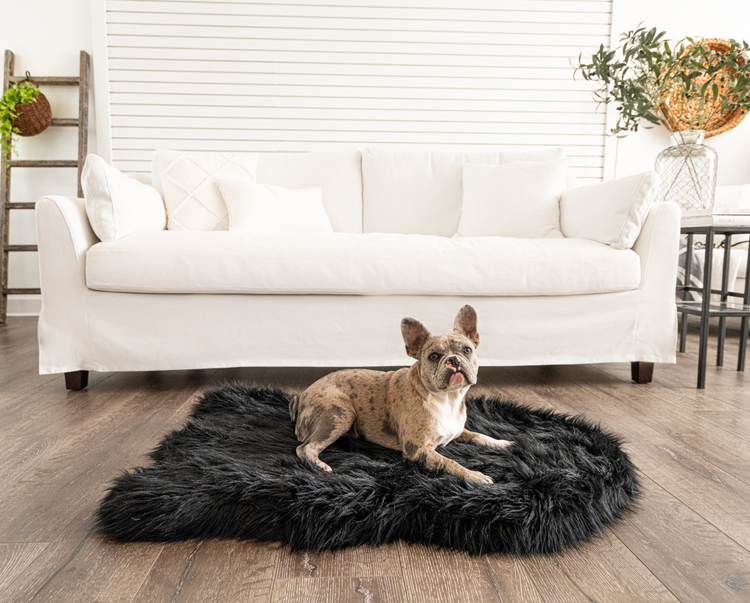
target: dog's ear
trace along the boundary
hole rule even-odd
[[[406,352],[411,358],[419,359],[419,352],[427,340],[430,336],[429,332],[421,322],[408,316],[401,321],[401,329],[403,338],[406,345]]]
[[[454,321],[454,331],[457,332],[466,337],[477,347],[479,344],[480,339],[477,327],[478,318],[475,310],[472,306],[467,304],[460,309]]]

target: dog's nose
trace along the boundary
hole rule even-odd
[[[452,366],[457,369],[459,368],[461,363],[461,359],[457,356],[452,356],[447,358],[446,363],[450,366]]]

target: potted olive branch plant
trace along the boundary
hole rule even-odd
[[[602,104],[616,103],[617,120],[609,133],[620,138],[638,130],[644,119],[649,129],[652,125],[664,125],[672,134],[673,146],[662,152],[657,160],[656,170],[663,178],[658,198],[662,200],[675,199],[685,210],[712,207],[716,183],[716,151],[702,145],[703,138],[721,133],[737,125],[747,114],[750,107],[750,64],[747,53],[750,49],[747,42],[714,40],[697,40],[687,37],[671,46],[665,32],[639,27],[620,36],[620,47],[607,52],[602,45],[589,62],[584,62],[580,54],[577,69],[586,81],[599,82],[602,86],[594,92],[594,98]]]
[[[707,45],[687,36],[672,47],[665,38],[666,33],[640,28],[621,35],[619,47],[607,52],[602,45],[587,64],[580,57],[577,69],[586,81],[600,82],[603,86],[594,92],[595,99],[604,104],[617,103],[618,119],[610,133],[623,138],[629,131],[637,131],[642,119],[656,125],[664,125],[671,132],[702,129],[720,113],[739,110],[746,114],[750,106],[750,64],[747,59],[748,43],[731,40],[728,52],[718,52]]]
[[[33,82],[27,80],[10,87],[6,91],[0,100],[0,151],[4,159],[10,157],[14,150],[14,143],[13,136],[21,134],[15,124],[18,115],[15,106],[35,102],[39,96],[40,92]]]

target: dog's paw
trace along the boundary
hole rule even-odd
[[[468,471],[466,476],[465,476],[467,480],[472,481],[478,483],[485,483],[489,484],[494,483],[493,479],[486,475],[480,472],[476,471]]]
[[[513,441],[493,439],[490,445],[490,447],[498,450],[507,448],[514,444]]]
[[[332,472],[332,468],[329,465],[318,459],[318,460],[315,461],[315,463],[318,467],[324,471],[328,472]]]

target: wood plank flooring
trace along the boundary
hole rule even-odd
[[[300,390],[327,373],[328,369],[241,369],[136,373],[92,373],[87,391],[66,392],[63,377],[37,375],[36,318],[11,318],[0,329],[0,602],[176,602],[435,603],[493,602],[554,603],[602,601],[740,603],[750,602],[750,376],[736,372],[738,333],[729,333],[724,368],[709,366],[706,390],[696,390],[697,332],[692,328],[686,354],[678,354],[678,364],[656,366],[654,384],[632,385],[628,363],[579,366],[483,368],[474,394],[499,395],[528,404],[569,413],[582,413],[620,436],[642,475],[644,491],[638,511],[583,546],[547,557],[475,556],[400,543],[374,549],[366,547],[333,553],[294,553],[281,545],[231,541],[203,541],[166,545],[113,543],[92,532],[92,515],[110,480],[123,470],[146,462],[146,455],[167,431],[182,425],[201,390],[230,378]]]

